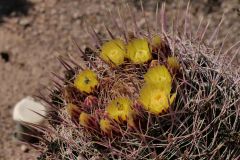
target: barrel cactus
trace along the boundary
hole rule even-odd
[[[39,159],[221,159],[240,159],[240,134],[239,71],[231,70],[230,64],[234,56],[229,63],[223,63],[228,51],[236,50],[236,55],[239,49],[239,42],[223,53],[222,48],[211,45],[216,33],[215,31],[210,39],[204,40],[206,29],[194,31],[198,34],[190,34],[187,15],[181,28],[167,25],[164,4],[156,18],[162,20],[156,22],[156,30],[149,27],[145,30],[138,29],[134,14],[129,10],[133,18],[134,30],[128,29],[123,19],[120,24],[115,21],[113,22],[119,30],[120,35],[114,35],[107,26],[106,28],[109,38],[103,38],[90,29],[90,35],[96,42],[94,48],[88,47],[84,50],[75,42],[82,57],[85,61],[85,65],[68,57],[59,59],[65,68],[64,77],[55,74],[59,81],[55,81],[50,95],[41,97],[48,103],[50,109],[48,116],[49,124],[48,128],[37,127],[43,133],[38,146],[42,153]],[[216,55],[213,53],[221,53]]]

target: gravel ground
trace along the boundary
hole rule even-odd
[[[22,98],[28,95],[37,95],[38,91],[43,89],[43,85],[47,86],[51,85],[49,78],[51,77],[51,72],[61,73],[60,66],[56,59],[59,55],[78,52],[76,48],[73,44],[72,37],[82,46],[91,45],[86,28],[88,26],[93,26],[99,34],[104,35],[104,23],[111,24],[107,15],[108,10],[116,10],[116,7],[121,6],[120,1],[110,0],[53,0],[29,0],[27,4],[24,0],[14,0],[19,2],[18,6],[11,10],[12,4],[4,11],[4,7],[10,4],[0,4],[0,99],[0,149],[0,160],[28,160],[36,159],[37,152],[33,150],[28,150],[27,146],[21,144],[13,140],[12,135],[14,127],[14,123],[12,120],[12,111],[14,104]],[[219,36],[220,40],[224,39],[225,34],[230,31],[225,48],[229,47],[239,40],[240,34],[240,0],[193,0],[191,10],[193,29],[194,31],[199,21],[203,16],[205,24],[211,18],[210,30],[215,29],[221,18],[224,12],[225,16]],[[153,17],[157,0],[148,1],[142,0],[148,17]],[[175,12],[178,5],[177,1],[167,1],[167,15],[171,16]],[[141,6],[139,0],[128,0],[129,6],[136,12],[141,10]],[[139,13],[137,14],[138,24],[144,27],[144,21]],[[180,5],[180,10],[184,11],[186,7],[188,0],[184,0]],[[234,60],[235,65],[240,65],[240,55]],[[123,16],[127,17],[128,23],[130,15],[126,14]],[[81,61],[75,53],[76,60]],[[150,18],[150,22],[154,20]]]

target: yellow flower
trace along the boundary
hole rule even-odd
[[[160,88],[158,86],[149,84],[145,84],[141,90],[140,93],[139,102],[143,105],[144,109],[145,109],[151,113],[157,115],[167,110],[174,100],[176,96],[176,93],[174,94],[170,97],[170,93],[167,93]]]
[[[98,85],[98,81],[97,76],[94,72],[88,69],[86,70],[85,70],[81,72],[77,75],[75,80],[74,82],[74,86],[78,89],[83,92],[90,93],[92,92],[94,88]]]
[[[150,49],[148,45],[148,43],[146,39],[133,39],[132,42],[131,40],[127,46],[127,58],[129,58],[133,63],[138,64],[144,63],[151,59],[152,57]]]
[[[167,60],[168,66],[172,69],[178,70],[180,67],[179,61],[178,61],[177,57],[171,56],[172,57],[168,57]]]
[[[81,112],[80,116],[79,117],[79,124],[85,127],[89,127],[89,124],[91,119],[91,115],[84,112]]]
[[[152,47],[156,48],[156,47],[160,46],[162,41],[160,36],[156,35],[154,36],[153,36],[151,41],[152,43]]]
[[[80,108],[77,106],[71,103],[68,103],[66,109],[67,107],[67,113],[72,117],[78,117],[80,113]]]
[[[106,119],[101,119],[99,123],[100,124],[100,128],[103,132],[108,133],[112,130],[112,126],[110,122],[110,120]]]
[[[120,98],[117,98],[111,101],[106,108],[106,112],[108,113],[109,117],[117,121],[117,122],[121,122],[121,120],[126,121],[131,117],[133,113],[132,106],[132,101],[131,103],[130,99],[122,97],[118,97]]]
[[[153,84],[157,86],[163,90],[164,90],[168,93],[170,93],[171,89],[172,78],[167,68],[163,65],[160,65],[150,68],[144,76],[144,79],[147,84]]]
[[[125,46],[123,41],[119,39],[114,39],[116,40],[112,40],[103,44],[102,48],[101,46],[101,51],[100,56],[105,62],[113,64],[117,66],[123,64],[124,62],[124,58],[126,54],[125,50]]]

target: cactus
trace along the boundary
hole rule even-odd
[[[172,33],[166,26],[165,15],[165,8],[163,3],[161,10],[161,24],[155,25],[160,27],[153,31],[149,26],[146,31],[140,30],[135,26],[134,33],[126,29],[125,24],[116,24],[121,35],[115,35],[106,27],[107,32],[111,38],[103,40],[92,30],[90,34],[96,41],[96,48],[88,48],[84,51],[76,44],[82,57],[86,62],[85,67],[69,57],[59,59],[66,69],[65,77],[55,75],[59,80],[54,82],[54,86],[49,96],[41,97],[50,105],[49,118],[49,128],[40,128],[44,134],[38,147],[43,152],[39,159],[142,159],[240,159],[240,130],[239,75],[229,68],[231,61],[227,64],[222,62],[228,52],[239,47],[239,42],[220,56],[213,56],[212,52],[222,52],[221,48],[213,47],[210,42],[206,44],[204,38],[206,32],[198,30],[195,38],[189,34],[187,17],[184,22],[183,29],[179,28]],[[216,35],[214,31],[212,39]]]

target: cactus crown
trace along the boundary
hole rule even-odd
[[[148,30],[146,32],[138,30],[133,34],[126,30],[125,23],[122,28],[117,24],[121,35],[115,37],[110,30],[106,28],[111,38],[105,41],[92,30],[91,34],[96,41],[96,48],[88,48],[84,51],[79,48],[81,55],[86,61],[86,66],[82,66],[69,58],[59,58],[66,70],[65,78],[58,77],[59,81],[55,83],[54,91],[50,94],[49,98],[44,98],[50,105],[52,109],[49,113],[50,121],[50,128],[44,130],[44,136],[41,146],[47,147],[42,157],[60,159],[77,159],[77,157],[83,157],[87,159],[163,159],[190,158],[201,158],[205,159],[225,157],[227,159],[239,157],[240,120],[239,115],[239,84],[237,80],[237,76],[208,54],[215,49],[203,42],[204,32],[195,37],[190,37],[185,27],[181,35],[169,33],[165,25],[164,4],[161,11],[161,32]]]

